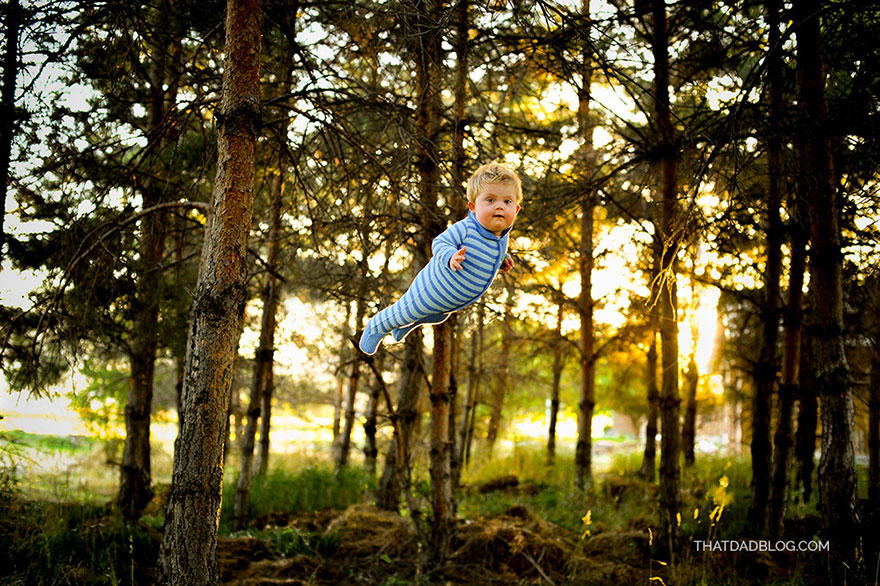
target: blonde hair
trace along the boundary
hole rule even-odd
[[[468,182],[467,189],[467,198],[469,202],[474,202],[477,196],[485,185],[491,183],[511,184],[515,186],[516,190],[516,197],[518,205],[522,200],[523,196],[521,182],[515,170],[514,170],[505,163],[491,162],[478,167],[471,176]]]

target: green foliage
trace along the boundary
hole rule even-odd
[[[265,476],[257,476],[253,479],[249,501],[248,516],[250,520],[271,513],[293,514],[326,509],[343,509],[353,504],[365,501],[367,493],[374,489],[374,480],[359,468],[348,467],[335,471],[328,468],[312,467],[296,472],[273,468]],[[231,478],[225,483],[221,508],[221,530],[228,525],[232,518],[235,489],[235,479]]]
[[[334,533],[323,535],[317,535],[290,527],[276,531],[253,535],[258,538],[266,538],[273,552],[282,557],[289,557],[300,554],[316,554],[324,556],[331,555],[339,545],[339,536]]]
[[[28,433],[20,430],[0,431],[0,453],[14,454],[18,451],[16,447],[29,447],[44,452],[66,452],[74,454],[84,454],[90,452],[98,442],[97,438],[82,436],[59,436]]]
[[[6,546],[0,552],[0,583],[54,584],[85,583],[97,585],[125,584],[150,584],[153,577],[144,569],[155,567],[159,543],[142,526],[125,524],[122,519],[102,507],[43,502],[31,502],[15,499],[5,504],[0,522],[0,539]]]
[[[117,431],[124,422],[124,410],[127,400],[129,374],[127,366],[113,361],[86,359],[80,371],[89,383],[85,387],[69,394],[72,407],[91,430],[102,438],[110,438],[117,437]]]

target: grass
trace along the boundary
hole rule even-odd
[[[44,453],[59,452],[77,454],[87,454],[100,444],[102,440],[85,436],[59,436],[29,433],[17,430],[0,431],[0,450],[15,451],[21,448],[31,448]]]
[[[84,504],[27,501],[8,498],[0,522],[0,542],[7,544],[0,552],[0,584],[51,584],[84,583],[99,585],[134,584],[149,584],[152,579],[152,572],[158,553],[158,545],[146,529],[135,524],[128,525],[106,507]]]
[[[26,434],[3,434],[0,439],[15,446],[73,454],[82,468],[54,480],[59,487],[54,494],[32,492],[22,480],[28,471],[16,466],[14,455],[7,449],[0,465],[0,542],[11,544],[0,552],[0,585],[23,583],[145,584],[151,581],[158,548],[156,536],[163,523],[162,517],[144,518],[141,523],[125,524],[105,501],[89,491],[89,483],[80,491],[70,490],[71,484],[106,464],[101,445],[90,441],[85,447],[76,440]],[[584,490],[575,490],[573,454],[561,451],[553,467],[547,467],[542,447],[517,445],[507,453],[497,453],[495,458],[476,458],[463,473],[464,488],[459,494],[459,516],[472,519],[496,515],[515,505],[524,505],[535,515],[587,539],[603,532],[639,530],[657,526],[656,484],[637,478],[642,458],[640,451],[623,447],[609,458],[604,458]],[[369,502],[376,482],[357,465],[335,472],[328,463],[316,465],[314,459],[278,456],[267,476],[254,478],[248,515],[251,521],[273,515],[295,515],[329,509],[342,510],[353,504]],[[738,539],[745,534],[745,521],[750,495],[750,465],[747,456],[736,458],[701,455],[693,468],[682,468],[681,530],[685,540]],[[280,527],[252,528],[246,533],[264,542],[278,556],[329,556],[338,546],[338,536],[308,531],[279,523]],[[680,585],[723,584],[738,586],[749,582],[727,566],[714,567],[712,556],[685,551],[683,563],[669,569],[667,576]],[[229,535],[235,475],[234,462],[228,462],[220,527],[221,533]],[[486,481],[512,473],[518,477],[521,489],[480,494],[475,488]],[[793,566],[789,578],[765,581],[780,586],[810,584],[811,567]],[[792,516],[815,515],[815,494],[811,501],[790,506]]]
[[[344,509],[353,504],[365,502],[370,492],[375,488],[374,481],[362,469],[350,467],[338,471],[325,467],[311,467],[296,471],[292,471],[280,468],[273,468],[264,476],[253,478],[249,501],[248,516],[250,521],[269,514],[295,514],[327,509]],[[228,532],[232,518],[235,489],[235,479],[228,477],[224,487],[221,509],[220,530]]]

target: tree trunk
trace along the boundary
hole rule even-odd
[[[562,323],[564,319],[564,313],[565,305],[561,290],[562,288],[560,282],[559,293],[560,297],[557,307],[557,318],[554,331],[553,352],[553,368],[547,446],[547,464],[552,467],[555,461],[556,451],[556,431],[560,401],[560,389],[561,377],[564,365],[564,339],[562,333]]]
[[[450,337],[447,323],[434,325],[434,366],[431,384],[431,402],[432,408],[430,434],[430,456],[431,500],[434,517],[431,529],[431,559],[439,568],[448,558],[454,527],[454,494],[452,481],[449,418],[449,365]]]
[[[657,381],[657,362],[658,358],[656,338],[656,322],[652,320],[653,324],[651,328],[651,338],[646,361],[646,372],[648,412],[646,428],[645,446],[643,460],[639,475],[650,482],[654,482],[656,478],[656,442],[659,399],[659,391]]]
[[[811,241],[810,262],[811,299],[818,302],[812,307],[814,328],[812,340],[815,376],[821,400],[822,452],[819,467],[819,509],[823,524],[823,536],[830,542],[830,556],[826,565],[827,580],[835,586],[847,583],[861,583],[864,574],[857,508],[857,486],[853,439],[853,392],[843,342],[842,256],[835,181],[833,175],[828,115],[825,99],[825,76],[822,62],[820,16],[822,3],[818,0],[804,0],[794,4],[795,14],[800,102],[803,114],[800,143],[802,168],[800,174],[807,187]]]
[[[351,373],[348,380],[348,384],[343,405],[343,413],[344,417],[336,455],[336,469],[347,466],[351,448],[351,435],[354,428],[355,416],[355,405],[361,373],[361,362],[360,353],[356,353],[351,359]],[[359,294],[356,303],[355,327],[354,331],[358,332],[362,330],[366,310],[364,294]]]
[[[442,117],[441,91],[442,87],[444,54],[439,33],[442,26],[438,19],[443,12],[443,0],[413,2],[413,51],[416,73],[415,144],[416,163],[419,175],[419,200],[425,208],[421,217],[426,255],[432,240],[446,228],[445,215],[438,206],[439,186],[438,146],[441,133]],[[430,540],[430,560],[437,568],[443,565],[448,557],[453,529],[454,510],[451,465],[449,417],[449,376],[450,362],[449,331],[446,323],[434,325],[434,355],[431,388],[430,457],[431,498],[433,513]]]
[[[492,402],[487,434],[487,446],[490,457],[498,437],[501,426],[504,399],[509,382],[510,356],[510,351],[512,343],[513,299],[514,294],[512,281],[506,279],[506,294],[504,315],[501,326],[502,330],[502,336],[497,368],[497,377],[493,386]]]
[[[804,328],[802,333],[801,354],[799,365],[799,407],[798,411],[794,453],[797,471],[796,479],[798,484],[802,487],[802,496],[803,502],[808,502],[812,494],[812,478],[815,466],[814,456],[816,449],[818,414],[818,398],[817,383],[814,372],[814,360],[812,346],[812,337],[809,328]],[[811,308],[805,319],[805,323],[809,323],[812,319]]]
[[[591,196],[585,196],[581,203],[581,243],[579,248],[581,288],[578,304],[578,313],[580,320],[580,358],[581,382],[578,406],[577,427],[578,434],[575,452],[575,473],[574,480],[576,488],[582,490],[592,475],[591,459],[592,453],[592,421],[594,406],[594,395],[595,387],[592,282],[593,254],[593,233],[594,223],[593,216],[594,204]]]
[[[785,327],[782,372],[782,381],[779,388],[774,449],[773,472],[767,519],[767,534],[769,538],[776,539],[782,535],[783,525],[789,493],[794,429],[794,412],[795,402],[799,395],[799,371],[801,348],[802,305],[805,264],[806,260],[804,242],[798,243],[799,237],[795,236],[792,242],[792,249],[789,272],[789,295],[785,310]]]
[[[136,287],[129,357],[130,369],[129,388],[125,410],[126,437],[122,461],[118,504],[125,519],[136,519],[152,498],[150,452],[150,421],[153,391],[155,362],[158,342],[161,266],[166,240],[166,219],[164,213],[154,212],[144,217],[140,227],[139,251],[140,263]],[[166,46],[158,39],[150,40],[163,46],[158,47],[149,43],[154,52],[147,72],[150,100],[147,106],[149,131],[148,136],[151,147],[161,153],[170,142],[167,120],[176,107],[179,72],[177,65],[181,51],[180,36],[172,32]],[[144,210],[168,200],[169,191],[163,178],[165,170],[156,170],[148,178],[139,180]],[[157,10],[157,22],[151,23],[162,39],[170,25],[164,10]]]
[[[272,418],[272,411],[271,406],[274,393],[274,368],[270,368],[268,372],[264,390],[261,396],[262,403],[260,411],[260,436],[259,449],[257,454],[255,467],[257,475],[264,475],[268,472],[269,461]]]
[[[580,65],[581,80],[578,89],[578,133],[582,141],[579,155],[582,176],[586,182],[580,204],[581,217],[580,242],[578,251],[581,288],[577,304],[577,310],[580,323],[580,361],[581,381],[578,405],[577,427],[578,435],[575,452],[575,472],[574,481],[576,488],[583,489],[592,476],[592,421],[594,409],[595,382],[594,329],[593,317],[594,307],[592,296],[592,274],[594,263],[594,210],[596,203],[596,191],[592,181],[596,166],[593,138],[595,122],[591,113],[591,86],[594,68],[592,50],[589,43],[585,43]],[[584,34],[589,39],[592,25],[589,0],[583,0],[581,9]]]
[[[468,383],[468,390],[464,412],[462,419],[460,433],[461,440],[458,445],[460,452],[459,460],[465,465],[469,464],[476,414],[476,407],[479,401],[480,383],[483,375],[481,361],[483,346],[484,305],[481,301],[476,303],[476,332],[472,335],[470,356],[468,368],[469,372]]]
[[[411,452],[412,438],[418,416],[418,403],[424,379],[422,367],[422,335],[420,331],[415,331],[406,338],[398,389],[397,412],[399,424],[393,433],[393,438],[386,455],[383,471],[377,490],[377,506],[384,510],[395,512],[399,510],[401,492],[404,488],[399,481],[402,475],[409,474],[409,462],[400,460],[397,447],[399,441],[403,447],[402,451],[406,460]],[[426,263],[423,254],[419,253],[415,261],[418,268]]]
[[[262,6],[260,0],[229,0],[227,5],[225,61],[223,91],[218,114],[218,166],[213,198],[200,265],[199,281],[192,308],[184,384],[182,425],[176,440],[172,484],[169,495],[160,564],[161,570],[160,583],[173,585],[218,585],[220,579],[216,557],[217,535],[223,476],[223,444],[234,362],[233,353],[246,301],[247,245],[254,195],[254,154],[259,123]]]
[[[697,406],[697,393],[699,382],[699,373],[694,354],[691,354],[685,374],[685,381],[686,403],[684,420],[682,426],[682,451],[684,455],[684,462],[686,466],[693,467],[695,460],[695,441]]]
[[[23,13],[19,0],[10,0],[6,5],[5,32],[6,44],[3,59],[2,88],[0,95],[1,111],[5,113],[0,119],[0,204],[4,205],[0,213],[0,266],[2,266],[6,247],[5,214],[6,203],[10,181],[10,165],[12,145],[16,128],[15,103],[15,96],[19,66],[19,30],[22,23]]]
[[[449,415],[448,429],[449,439],[448,446],[450,462],[450,471],[452,479],[453,494],[460,486],[461,460],[458,456],[456,426],[458,391],[458,379],[456,375],[459,369],[458,326],[458,320],[459,314],[452,314],[446,323],[449,334],[449,366],[450,370],[448,395],[449,399]],[[453,518],[457,513],[457,502],[453,497]]]
[[[247,513],[250,489],[255,467],[254,462],[257,429],[259,424],[261,449],[266,456],[262,457],[258,468],[264,472],[268,464],[268,439],[270,427],[269,413],[273,380],[275,333],[277,324],[278,288],[277,269],[280,244],[283,172],[280,162],[278,173],[274,175],[271,188],[270,227],[265,281],[262,293],[262,309],[259,345],[255,352],[253,377],[246,426],[241,443],[240,465],[234,500],[234,516],[236,529],[245,529],[247,525]]]
[[[334,405],[334,414],[332,434],[333,436],[333,449],[335,454],[338,454],[339,444],[341,437],[342,411],[343,413],[345,390],[345,383],[347,378],[345,375],[347,365],[351,355],[350,329],[351,311],[351,303],[345,303],[345,317],[342,328],[341,343],[339,350],[339,364],[336,375],[337,381],[337,390]]]
[[[456,27],[455,40],[456,65],[454,83],[454,103],[453,107],[454,125],[454,132],[452,138],[452,163],[453,183],[455,192],[451,204],[454,217],[459,218],[467,214],[466,191],[466,167],[468,160],[464,146],[464,141],[467,125],[466,113],[467,103],[470,96],[468,90],[468,77],[469,73],[468,58],[470,39],[469,0],[456,0],[455,15],[455,23]]]
[[[784,312],[784,337],[782,371],[782,380],[778,389],[776,430],[774,435],[772,473],[765,532],[770,539],[781,537],[788,496],[793,434],[794,403],[797,393],[801,330],[801,309],[805,264],[805,240],[796,201],[792,207],[792,230],[788,296]],[[782,224],[779,211],[783,198],[783,172],[782,168],[783,138],[782,56],[780,31],[782,4],[781,0],[767,0],[769,32],[768,41],[768,78],[770,103],[767,145],[769,194],[768,237],[768,251],[779,245],[779,262],[781,267]],[[770,237],[779,230],[779,237]]]
[[[376,473],[376,462],[378,453],[376,440],[377,430],[377,418],[379,401],[382,389],[380,380],[376,379],[370,387],[369,398],[365,414],[365,418],[363,427],[365,436],[364,451],[364,465],[367,472],[373,478]],[[374,359],[378,371],[382,373],[385,354],[384,348],[380,348]]]
[[[752,477],[751,486],[752,496],[749,511],[749,526],[760,532],[766,525],[772,457],[771,424],[772,399],[777,379],[778,364],[777,353],[780,306],[780,283],[782,264],[783,227],[780,212],[782,203],[781,180],[781,131],[778,118],[781,105],[781,90],[778,86],[781,75],[781,68],[777,61],[779,37],[778,15],[778,4],[767,8],[771,25],[771,48],[768,58],[771,110],[767,151],[768,167],[768,180],[766,222],[766,266],[764,280],[765,296],[762,319],[763,323],[760,355],[755,368],[751,451]]]
[[[869,409],[869,436],[868,440],[869,458],[869,475],[868,496],[875,509],[880,508],[880,352],[875,347],[872,358]]]
[[[661,250],[661,290],[659,294],[662,377],[660,405],[661,419],[660,510],[659,547],[671,557],[677,549],[679,532],[678,517],[680,509],[679,420],[680,405],[678,371],[678,352],[677,293],[675,267],[683,229],[678,211],[676,166],[677,154],[671,117],[669,90],[669,43],[665,0],[653,0],[653,38],[655,110],[656,123],[660,131],[661,175],[661,193],[662,209],[659,233]]]
[[[657,342],[659,309],[658,307],[661,282],[660,278],[662,263],[662,248],[655,242],[652,248],[652,271],[649,284],[650,291],[649,312],[650,343],[646,358],[646,375],[648,410],[644,456],[640,472],[641,477],[654,483],[656,476],[656,437],[658,430],[658,422],[660,395],[657,374],[658,359]]]

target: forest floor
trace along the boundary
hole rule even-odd
[[[411,515],[385,512],[370,505],[375,480],[356,466],[346,473],[319,466],[310,468],[286,462],[253,482],[250,525],[246,531],[231,531],[231,503],[224,499],[217,553],[222,583],[230,586],[285,585],[354,585],[387,586],[435,584],[475,585],[738,586],[747,584],[805,586],[824,584],[828,552],[758,551],[741,547],[740,551],[707,551],[697,543],[747,542],[750,468],[747,459],[707,456],[682,474],[681,538],[674,563],[663,563],[657,544],[657,484],[638,479],[639,453],[621,454],[581,492],[571,489],[571,462],[563,460],[549,472],[540,451],[518,453],[473,467],[478,470],[458,493],[458,518],[447,564],[439,568],[428,565],[425,529],[417,530]],[[33,490],[37,478],[11,466],[0,477],[0,577],[0,586],[16,584],[148,585],[155,582],[167,484],[156,485],[158,495],[138,523],[126,523],[119,518],[111,497],[92,492],[108,480],[82,488],[75,473],[51,477],[50,490]],[[814,496],[806,502],[791,505],[784,541],[816,543],[821,525]],[[877,553],[880,548],[880,515],[863,516],[867,584],[876,585]],[[427,484],[420,480],[413,485],[414,498],[427,514]],[[89,457],[77,470],[99,468],[93,453]],[[231,484],[224,489],[224,496],[234,492]]]
[[[297,536],[318,536],[310,551],[281,557],[268,542],[249,536],[222,538],[217,546],[223,585],[250,586],[277,584],[301,586],[348,585],[460,584],[465,585],[530,585],[617,586],[691,584],[771,584],[824,585],[821,554],[810,561],[802,555],[787,553],[696,553],[688,543],[682,543],[683,558],[671,565],[654,558],[654,545],[648,527],[608,530],[586,537],[538,518],[527,507],[518,504],[497,515],[459,521],[448,564],[430,574],[419,564],[420,550],[412,523],[406,518],[365,505],[355,505],[342,512],[330,511],[306,515],[276,516],[271,522]],[[321,539],[331,541],[321,552]]]

